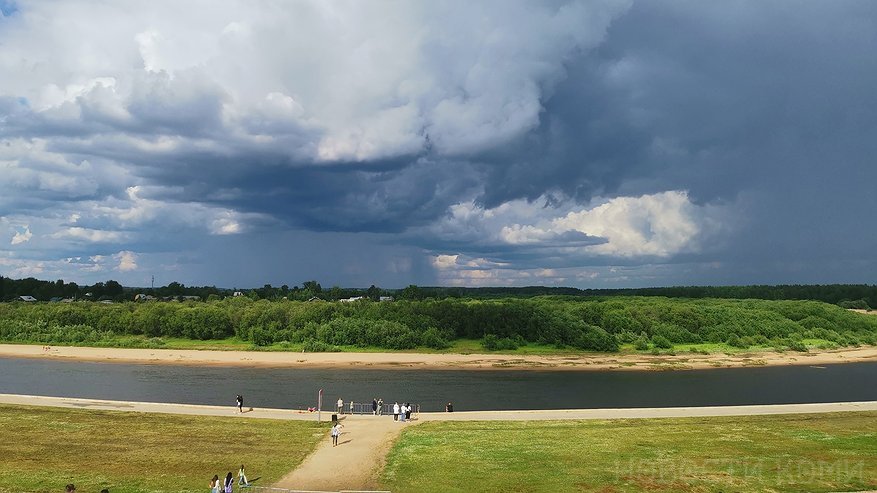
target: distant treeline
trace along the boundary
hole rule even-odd
[[[849,308],[877,308],[877,285],[862,284],[715,286],[693,286],[613,289],[586,289],[536,286],[524,287],[421,287],[413,285],[400,289],[383,289],[373,285],[368,288],[343,288],[336,286],[325,289],[316,280],[306,281],[300,286],[283,285],[278,287],[267,284],[259,288],[244,289],[209,286],[186,286],[177,282],[155,288],[125,287],[113,280],[80,286],[72,282],[39,280],[31,278],[17,280],[0,276],[0,301],[10,301],[22,296],[31,296],[40,301],[48,301],[54,298],[124,301],[133,299],[136,294],[145,294],[161,299],[196,295],[203,301],[228,297],[238,292],[252,299],[280,300],[284,299],[305,301],[315,297],[330,301],[361,296],[376,300],[383,295],[402,300],[415,300],[458,298],[479,299],[514,298],[529,298],[538,296],[559,295],[583,297],[622,296],[656,296],[699,299],[704,298],[782,300],[813,300],[836,304]]]
[[[667,348],[680,343],[725,343],[739,347],[763,345],[804,350],[804,339],[819,339],[837,345],[876,344],[877,340],[877,317],[858,314],[823,302],[710,299],[672,299],[661,297],[617,297],[595,298],[546,297],[481,300],[445,298],[416,301],[375,302],[365,299],[353,303],[254,300],[245,296],[206,302],[163,303],[159,302],[99,304],[86,302],[64,303],[0,303],[0,341],[58,344],[118,345],[119,336],[140,334],[142,340],[176,337],[205,340],[236,336],[257,346],[279,345],[301,347],[309,351],[335,350],[339,346],[409,349],[418,347],[447,348],[455,339],[480,339],[486,349],[513,349],[526,344],[544,344],[591,351],[616,351],[620,344],[634,344],[638,349]]]
[[[549,295],[562,295],[596,297],[613,296],[657,296],[675,298],[761,299],[766,300],[811,300],[837,304],[844,302],[864,302],[867,306],[860,303],[850,308],[877,308],[877,285],[829,284],[831,285],[761,285],[739,286],[693,286],[605,289],[581,289],[565,287],[545,287],[541,286],[521,287],[481,287],[475,288],[453,287],[417,287],[421,298],[444,298],[449,297],[483,299],[511,297],[529,297]]]

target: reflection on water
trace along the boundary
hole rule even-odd
[[[877,400],[877,362],[834,365],[822,367],[797,366],[653,372],[625,371],[498,371],[334,369],[273,369],[72,362],[0,358],[0,393],[235,406],[235,394],[244,394],[246,406],[302,409],[316,404],[318,389],[324,389],[324,410],[340,397],[347,401],[370,402],[373,397],[382,397],[385,402],[402,401],[421,403],[423,411],[440,411],[448,401],[453,401],[456,410],[601,408],[612,407],[651,407],[766,404]]]

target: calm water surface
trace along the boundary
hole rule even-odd
[[[766,404],[877,400],[877,362],[831,365],[821,368],[802,366],[651,372],[619,371],[569,371],[459,370],[283,369],[184,366],[50,361],[32,359],[0,358],[0,393],[234,406],[235,394],[242,393],[248,406],[282,408],[304,408],[315,405],[319,388],[324,390],[324,410],[340,396],[346,401],[370,402],[373,397],[382,397],[385,402],[402,401],[420,403],[423,411],[440,411],[449,400],[459,410],[642,407]]]

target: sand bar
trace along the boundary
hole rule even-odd
[[[312,353],[249,351],[145,349],[77,347],[0,344],[0,357],[15,357],[56,360],[208,366],[332,368],[427,369],[468,369],[597,370],[673,370],[763,366],[814,365],[877,361],[877,347],[850,348],[826,351],[796,352],[755,352],[730,354],[716,353],[712,354],[680,353],[676,355],[664,355],[601,353],[537,356],[527,355],[489,354],[362,353]]]

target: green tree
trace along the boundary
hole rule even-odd
[[[373,284],[367,289],[367,297],[373,300],[373,301],[377,301],[379,298],[381,294],[381,290]]]
[[[399,298],[405,300],[409,300],[413,301],[420,300],[424,297],[423,296],[421,289],[417,286],[412,284],[403,289],[399,294]]]

